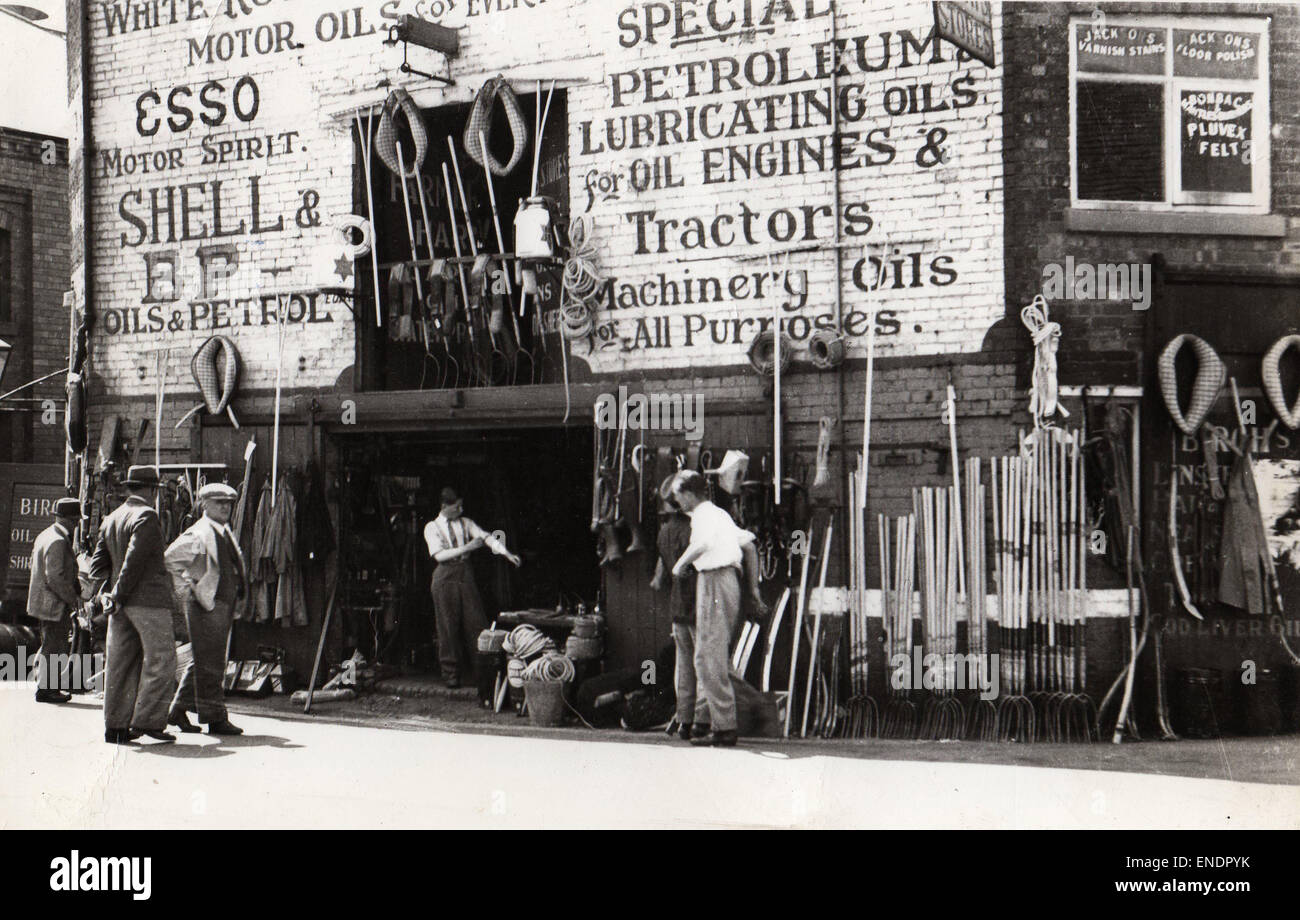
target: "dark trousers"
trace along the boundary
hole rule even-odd
[[[106,728],[110,730],[136,729],[143,731],[160,731],[166,728],[168,710],[175,687],[176,658],[171,610],[167,608],[132,606],[118,608],[109,618],[106,654],[106,681],[104,709]]]
[[[38,691],[67,689],[68,678],[67,657],[71,651],[70,640],[70,618],[66,615],[58,620],[41,621],[41,645],[39,651],[39,662]],[[60,660],[63,664],[52,664],[50,656],[63,656]]]
[[[185,614],[192,647],[192,659],[184,668],[170,708],[183,712],[196,711],[201,723],[219,723],[227,720],[228,714],[224,701],[223,681],[226,665],[227,640],[231,629],[233,608],[230,601],[216,600],[213,611],[206,610],[191,597],[185,605]]]
[[[434,604],[440,665],[443,678],[447,680],[458,679],[463,661],[469,661],[469,670],[473,668],[473,654],[466,644],[476,640],[478,635],[487,625],[480,595],[474,581],[471,567],[466,563],[442,563],[435,569],[431,589]]]

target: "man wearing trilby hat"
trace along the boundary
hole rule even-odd
[[[27,611],[29,616],[41,622],[40,672],[35,699],[42,703],[64,703],[71,697],[63,692],[53,671],[53,662],[66,658],[70,650],[70,613],[79,603],[78,570],[71,537],[80,516],[80,505],[76,499],[64,498],[56,501],[54,506],[55,522],[38,535],[34,543],[31,559]]]
[[[236,604],[244,596],[247,586],[245,565],[229,525],[237,493],[229,485],[213,483],[200,488],[197,497],[204,515],[169,546],[164,557],[185,615],[192,644],[193,659],[184,670],[168,716],[169,723],[188,733],[200,730],[188,719],[187,711],[197,711],[199,721],[208,725],[208,734],[239,735],[243,731],[229,721],[222,685],[226,665],[227,643]]]
[[[168,710],[174,688],[176,664],[172,612],[176,601],[164,562],[164,539],[160,520],[152,504],[159,485],[158,473],[153,467],[131,466],[123,483],[130,494],[124,503],[103,519],[91,567],[91,578],[111,585],[105,597],[109,618],[106,646],[106,680],[104,704],[107,743],[123,744],[143,734],[166,743],[176,740],[166,729]]]

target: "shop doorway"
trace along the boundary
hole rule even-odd
[[[429,587],[434,566],[423,537],[424,526],[439,514],[439,490],[450,485],[462,496],[466,515],[490,532],[500,531],[510,549],[522,557],[524,565],[517,570],[485,549],[474,554],[471,563],[489,622],[501,611],[595,604],[600,583],[595,537],[590,531],[592,431],[587,428],[536,427],[511,429],[343,436],[339,437],[339,507],[344,653],[358,650],[365,658],[419,672],[436,670],[435,623]]]
[[[421,111],[420,118],[427,145],[418,183],[413,179],[405,183],[374,154],[371,180],[382,327],[376,326],[371,260],[356,261],[357,385],[362,390],[400,391],[559,383],[563,378],[561,343],[557,329],[561,271],[559,261],[531,260],[526,264],[536,280],[536,291],[521,305],[521,279],[512,260],[509,280],[502,279],[498,261],[489,266],[487,279],[476,283],[471,247],[490,254],[515,252],[514,218],[521,202],[533,194],[533,162],[537,156],[536,194],[550,202],[555,230],[564,238],[568,210],[567,101],[563,88],[551,94],[519,93],[518,100],[528,136],[520,161],[504,176],[493,175],[491,195],[485,170],[468,154],[464,136],[472,105],[450,105]],[[505,164],[511,160],[514,137],[501,102],[493,105],[486,138],[490,156]],[[367,214],[368,200],[360,148],[354,152],[354,210]],[[394,119],[405,163],[415,163],[416,149],[403,117]],[[430,277],[429,259],[448,260],[439,276]],[[539,113],[545,116],[539,151],[534,133]],[[422,270],[419,291],[410,271]],[[444,165],[453,191],[448,200]],[[413,254],[407,207],[415,237]],[[457,240],[465,262],[457,264]],[[448,144],[449,137],[457,148],[454,160]],[[379,143],[378,132],[372,132],[371,145]]]

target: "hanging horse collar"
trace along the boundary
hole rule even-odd
[[[1161,391],[1167,408],[1175,424],[1184,434],[1193,435],[1205,420],[1226,379],[1226,367],[1212,347],[1204,340],[1192,334],[1180,334],[1170,341],[1158,357],[1157,370]],[[1197,358],[1198,368],[1187,413],[1184,415],[1178,402],[1178,384],[1175,360],[1183,345],[1191,345]]]
[[[1264,389],[1279,419],[1290,429],[1294,430],[1300,426],[1300,393],[1293,402],[1288,405],[1283,392],[1279,364],[1283,354],[1292,346],[1300,347],[1300,335],[1292,334],[1281,338],[1272,345],[1262,360],[1261,373]]]

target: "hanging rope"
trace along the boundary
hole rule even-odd
[[[543,652],[548,648],[554,648],[554,643],[535,627],[526,624],[515,628],[505,638],[502,644],[503,650],[510,656],[524,660],[529,659]]]
[[[212,336],[201,345],[191,360],[191,371],[203,401],[184,415],[174,427],[178,429],[194,415],[205,407],[210,415],[227,414],[235,428],[240,427],[231,406],[239,375],[239,357],[234,343],[226,336]]]
[[[597,250],[584,217],[578,216],[571,221],[569,227],[570,255],[566,261],[562,275],[562,289],[564,295],[560,309],[560,324],[562,333],[567,340],[573,341],[591,336],[594,326],[594,311],[605,280],[597,270],[595,261]]]
[[[528,141],[528,128],[518,99],[510,85],[501,75],[486,81],[476,94],[463,136],[463,146],[472,160],[480,166],[485,166],[483,158],[486,152],[487,161],[486,166],[496,176],[506,176],[515,168],[524,156]],[[479,134],[490,137],[492,104],[500,97],[512,133],[513,147],[509,161],[504,166],[486,150],[487,144],[479,142]]]
[[[1021,312],[1022,322],[1030,333],[1035,348],[1029,410],[1035,421],[1035,426],[1041,428],[1052,415],[1059,411],[1062,416],[1068,418],[1069,414],[1058,402],[1057,363],[1057,352],[1061,335],[1061,328],[1059,323],[1049,321],[1049,306],[1040,293]]]
[[[757,334],[752,341],[748,353],[748,359],[757,373],[763,376],[774,376],[774,356],[776,347],[773,333],[769,330]],[[783,373],[789,366],[794,345],[792,338],[782,332],[780,348],[780,365]]]
[[[369,253],[373,242],[373,227],[370,221],[358,215],[346,215],[335,221],[334,228],[342,237],[342,247],[347,258],[353,261]],[[352,235],[353,231],[360,233],[361,243],[354,243]]]
[[[393,173],[406,179],[413,178],[422,167],[428,149],[428,138],[420,111],[407,91],[403,89],[396,89],[391,92],[383,106],[378,133],[378,153],[382,161]],[[405,115],[415,150],[414,156],[409,164],[400,163],[398,157],[398,137],[395,116],[399,109]]]

